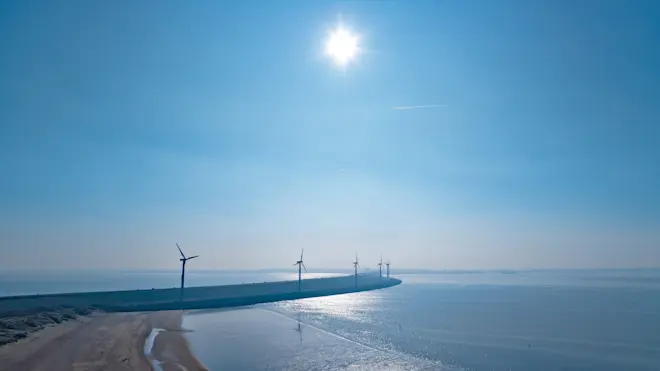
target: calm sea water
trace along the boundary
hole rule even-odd
[[[191,312],[184,318],[187,335],[196,354],[212,370],[505,370],[660,371],[660,270],[626,271],[582,271],[421,274],[395,275],[405,283],[393,288],[369,292],[270,304],[231,310]],[[0,295],[162,287],[176,287],[179,274],[171,272],[122,272],[52,273],[19,276],[0,273]],[[186,280],[191,286],[279,280],[296,278],[296,273],[241,273],[191,272]]]
[[[548,371],[552,370],[599,371],[660,371],[660,272],[632,272],[546,273],[447,275],[400,275],[405,284],[384,290],[263,305],[236,310],[191,313],[184,318],[184,326],[191,331],[187,335],[198,357],[212,370],[439,370]]]

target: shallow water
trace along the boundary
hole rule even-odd
[[[561,284],[526,279],[524,284],[512,283],[510,276],[503,281],[471,282],[446,283],[446,277],[435,275],[403,276],[404,285],[383,290],[262,305],[236,310],[191,313],[184,317],[184,327],[191,330],[187,335],[196,354],[211,370],[345,370],[490,370],[497,371],[519,370],[634,371],[660,371],[660,287],[647,284],[649,279],[636,280],[626,275],[624,282],[644,282],[644,285],[615,283],[608,284],[593,278]]]
[[[159,365],[161,364],[158,360],[154,359],[152,353],[153,347],[156,337],[164,329],[153,328],[149,335],[145,340],[144,349],[143,351],[145,355],[150,362],[152,366],[152,371],[162,371],[162,367]]]
[[[567,371],[659,371],[660,365],[660,270],[486,272],[454,272],[435,274],[395,274],[405,282],[399,286],[383,290],[270,304],[234,310],[195,312],[184,317],[184,326],[194,331],[187,334],[195,353],[213,370],[410,370]],[[177,287],[179,271],[132,271],[128,272],[45,272],[37,274],[0,273],[0,295]],[[187,274],[187,286],[215,285],[295,279],[298,273],[228,272],[191,272]]]

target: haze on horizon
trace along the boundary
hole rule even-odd
[[[159,2],[133,1],[105,2],[6,1],[0,9],[0,241],[0,269],[177,268],[176,241],[190,255],[201,255],[190,269],[239,269],[290,267],[304,246],[307,267],[349,268],[357,250],[364,265],[374,267],[381,254],[397,267],[442,269],[660,267],[660,95],[660,3],[653,1],[481,1],[349,2]],[[323,53],[328,32],[341,23],[358,35],[359,54],[340,67]]]

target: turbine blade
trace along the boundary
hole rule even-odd
[[[304,247],[301,251],[301,256],[300,261],[303,261]]]
[[[193,259],[199,257],[199,255],[195,255],[197,256],[193,256],[186,259],[188,260]]]
[[[295,266],[299,264],[298,262],[297,262],[292,265],[293,266]]]
[[[307,274],[307,270],[304,264],[305,263],[301,263],[303,268],[304,268],[304,270]]]
[[[185,260],[186,258],[186,257],[180,248],[177,242],[176,245],[181,255]]]

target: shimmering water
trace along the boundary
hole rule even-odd
[[[211,370],[483,370],[506,371],[511,370],[660,371],[660,274],[647,272],[606,274],[592,273],[572,277],[544,277],[544,273],[493,276],[455,275],[450,281],[446,275],[403,275],[404,284],[384,290],[262,305],[236,310],[191,313],[184,318],[184,326],[193,331],[187,334],[196,354]]]
[[[186,333],[195,352],[203,362],[213,370],[385,370],[567,371],[660,371],[660,270],[617,271],[459,272],[436,274],[396,274],[404,281],[402,285],[383,290],[263,305],[233,310],[191,313],[184,318],[184,326],[193,331]],[[131,271],[127,272],[84,272],[0,273],[0,295],[176,287],[179,281],[179,271]],[[228,272],[191,272],[187,274],[187,286],[214,285],[296,279],[296,273]]]

